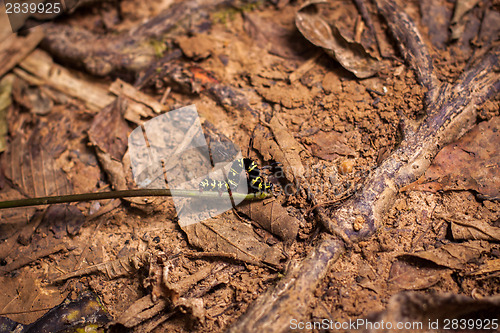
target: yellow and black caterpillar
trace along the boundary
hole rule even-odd
[[[233,162],[227,176],[227,181],[217,180],[206,178],[201,181],[199,185],[200,191],[217,191],[221,192],[229,190],[233,191],[237,189],[240,184],[240,175],[243,170],[245,170],[248,176],[247,180],[249,188],[253,190],[253,192],[270,192],[273,187],[272,183],[265,181],[261,175],[261,171],[255,162],[249,158],[240,158]]]

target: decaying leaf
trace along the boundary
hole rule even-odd
[[[7,116],[7,112],[12,102],[11,96],[12,88],[14,80],[14,75],[6,75],[0,82],[0,152],[5,151],[6,147],[6,138],[8,131]]]
[[[262,200],[264,201],[244,202],[236,207],[237,211],[247,216],[258,224],[264,229],[277,236],[283,240],[286,241],[294,240],[297,235],[299,227],[299,222],[296,218],[289,215],[285,208],[284,209],[277,200],[267,201],[269,200]]]
[[[442,218],[451,224],[451,229],[454,240],[477,240],[500,241],[500,228],[494,227],[485,221],[481,220],[474,219],[469,216],[465,215],[458,216],[444,215],[438,215],[436,216]]]
[[[30,111],[30,112],[41,115],[45,115],[51,112],[54,106],[54,101],[49,97],[45,91],[45,87],[43,88],[39,86],[33,86],[26,81],[18,77],[14,84],[13,91],[13,95],[14,99],[17,103]],[[20,71],[16,70],[19,75]]]
[[[49,225],[49,229],[53,232],[56,239],[59,239],[63,237],[67,234],[74,236],[78,233],[81,227],[85,221],[85,217],[82,213],[76,206],[65,204],[61,205],[56,205],[50,206],[45,213],[43,221]]]
[[[425,0],[420,2],[420,10],[422,17],[422,22],[428,29],[428,34],[433,45],[440,49],[444,48],[449,39],[449,24],[451,17],[451,12],[450,8],[440,1],[430,0]]]
[[[414,253],[407,253],[401,256],[402,257],[418,258],[430,261],[441,266],[459,270],[464,268],[466,263],[475,258],[479,258],[481,254],[489,251],[491,246],[487,243],[482,241],[468,241],[470,242],[458,244],[454,243],[446,244],[438,248]]]
[[[114,160],[121,161],[128,145],[128,133],[129,129],[127,124],[123,117],[123,110],[127,109],[127,104],[126,100],[118,98],[115,102],[109,105],[96,116],[93,121],[91,127],[88,132],[90,142],[94,145],[99,147],[102,151],[110,155]]]
[[[282,26],[277,22],[279,17],[263,17],[261,13],[249,12],[244,14],[244,26],[245,30],[260,47],[268,50],[269,54],[274,54],[286,58],[298,58],[298,53],[303,53],[305,47],[299,38],[293,38],[295,33],[299,33],[294,30],[288,29]]]
[[[29,197],[36,197],[60,195],[71,193],[71,184],[66,175],[57,165],[53,157],[44,147],[40,142],[40,138],[36,137],[32,137],[27,141],[21,135],[17,135],[2,158],[2,167],[6,177],[12,181],[21,191],[25,195]]]
[[[478,275],[491,273],[495,273],[500,271],[500,259],[494,259],[490,260],[486,260],[484,264],[483,264],[476,270],[468,274],[469,275]]]
[[[106,274],[108,279],[113,279],[121,276],[125,276],[130,274],[137,270],[149,262],[151,254],[147,252],[141,252],[127,257],[100,263],[100,264],[89,266],[60,276],[51,281],[54,283],[64,281],[71,278],[98,273]]]
[[[282,163],[287,179],[292,182],[298,182],[304,178],[305,169],[301,161],[300,153],[306,150],[295,140],[295,139],[286,126],[282,125],[281,121],[279,120],[278,116],[274,116],[269,123],[270,128],[279,147],[282,152],[283,160],[276,159],[276,161]]]
[[[217,219],[210,219],[203,222],[181,227],[186,234],[191,245],[202,249],[207,252],[214,252],[219,253],[223,256],[231,257],[239,260],[257,265],[268,264],[278,267],[283,256],[282,252],[276,247],[271,247],[258,237],[251,226],[240,221],[235,218],[231,219],[224,219],[220,217]]]
[[[327,22],[317,13],[312,11],[318,4],[325,1],[314,1],[308,3],[299,10],[296,16],[295,22],[297,27],[304,37],[313,44],[324,49],[326,53],[335,59],[346,69],[351,72],[359,78],[366,78],[374,75],[378,72],[379,68],[378,62],[368,54],[362,45],[343,36],[336,26],[334,22]]]
[[[422,190],[431,192],[453,190],[473,190],[479,193],[480,197],[491,200],[500,199],[500,117],[495,117],[490,120],[479,124],[457,141],[444,147],[438,154],[432,164],[420,179],[401,190]]]
[[[345,135],[339,133],[334,131],[328,132],[319,131],[319,132],[310,136],[307,141],[311,143],[312,151],[314,155],[325,160],[333,160],[341,156],[351,156],[353,157],[357,155],[355,150],[348,145]]]
[[[428,288],[436,284],[446,276],[451,274],[453,270],[436,267],[417,265],[401,260],[394,262],[391,268],[388,281],[392,288],[399,290],[419,290]]]

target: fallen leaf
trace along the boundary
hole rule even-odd
[[[495,117],[490,120],[481,123],[476,126],[456,142],[445,146],[438,154],[432,164],[420,179],[400,190],[417,190],[433,192],[455,190],[473,190],[479,193],[481,198],[492,200],[500,199],[500,117]]]
[[[454,240],[477,240],[500,241],[500,228],[494,227],[490,225],[485,221],[474,219],[469,216],[465,215],[461,215],[460,217],[448,215],[436,215],[436,217],[440,217],[451,224],[451,229]]]
[[[492,260],[488,260],[477,269],[472,272],[467,274],[468,275],[478,275],[490,273],[494,273],[500,271],[500,259],[494,259]]]
[[[372,58],[366,51],[362,45],[343,36],[340,31],[333,22],[326,22],[320,14],[313,12],[317,4],[325,1],[317,1],[308,3],[301,8],[296,15],[295,24],[304,37],[313,44],[324,49],[326,53],[335,59],[346,69],[359,78],[366,78],[375,75],[379,69],[379,65],[376,59]]]
[[[276,160],[282,164],[288,180],[298,182],[304,178],[305,169],[301,161],[300,152],[305,151],[303,147],[297,142],[286,126],[282,125],[281,121],[279,120],[278,116],[274,116],[269,123],[270,127],[275,139],[278,144],[279,148],[283,153],[284,161]],[[294,177],[291,180],[289,177],[290,171]]]
[[[297,235],[300,223],[296,218],[289,215],[286,209],[282,207],[280,203],[276,200],[272,200],[271,202],[267,202],[267,199],[262,201],[248,202],[242,203],[236,207],[237,211],[247,216],[254,221],[264,229],[277,236],[285,241],[295,240]]]
[[[72,186],[65,173],[58,167],[54,158],[44,147],[41,143],[39,137],[32,137],[27,141],[21,135],[17,135],[2,158],[2,165],[6,178],[12,181],[23,194],[29,197],[36,197],[60,195],[71,193]]]
[[[49,225],[49,229],[54,233],[54,237],[57,239],[63,238],[67,234],[74,236],[78,233],[81,227],[85,221],[85,217],[82,213],[77,207],[72,205],[65,204],[63,205],[57,205],[49,206],[45,214],[43,221]]]
[[[186,234],[191,245],[202,249],[207,252],[214,252],[246,262],[258,265],[265,263],[278,267],[284,255],[275,247],[271,247],[258,237],[251,226],[236,219],[225,219],[221,218],[215,219],[209,219],[202,222],[180,227]]]
[[[330,161],[335,159],[341,156],[356,156],[356,152],[347,144],[346,140],[345,135],[333,131],[329,132],[318,131],[320,132],[310,136],[308,141],[311,142],[311,146],[313,154],[318,157]]]
[[[270,53],[285,58],[299,58],[301,54],[306,51],[304,44],[300,38],[296,38],[298,33],[295,29],[288,29],[280,25],[277,21],[278,17],[263,17],[261,12],[258,14],[254,12],[245,12],[243,17],[245,30],[260,48],[266,49]]]
[[[7,113],[12,103],[11,93],[14,80],[14,75],[6,75],[0,82],[0,152],[5,151],[6,147],[6,137],[8,132]]]
[[[479,241],[470,241],[470,242],[458,244],[452,243],[443,245],[443,246],[429,250],[413,253],[407,253],[400,256],[401,257],[414,258],[418,258],[430,261],[441,266],[459,270],[463,269],[470,260],[478,258],[481,254],[490,250],[490,247],[488,243]]]
[[[442,2],[431,0],[425,0],[420,2],[420,10],[422,17],[422,24],[428,28],[428,33],[432,44],[440,49],[444,49],[449,39],[449,24],[451,17],[451,9]]]
[[[118,98],[115,102],[109,105],[99,113],[95,117],[88,132],[90,142],[94,145],[99,147],[102,151],[110,155],[110,157],[117,161],[121,161],[128,145],[128,133],[129,129],[127,124],[123,117],[123,112],[127,107],[126,99]]]
[[[390,270],[388,282],[392,288],[400,290],[420,290],[428,288],[436,284],[443,279],[443,277],[452,273],[451,269],[444,269],[441,267],[435,267],[418,265],[405,261],[399,260],[394,262]]]

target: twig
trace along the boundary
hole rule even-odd
[[[198,198],[226,199],[230,197],[228,193],[210,192],[201,192],[193,190],[180,190],[158,189],[139,189],[135,190],[127,190],[93,193],[76,194],[70,195],[31,198],[6,201],[0,202],[0,209],[53,204],[85,201],[111,199],[133,197],[164,196],[189,197]],[[248,194],[234,193],[231,194],[232,198],[238,201],[247,200],[259,200],[267,198],[272,194],[261,192]]]

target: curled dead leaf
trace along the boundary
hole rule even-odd
[[[398,260],[391,266],[389,279],[388,281],[391,287],[400,290],[419,290],[426,289],[436,284],[446,276],[451,274],[452,270],[439,267],[416,265],[406,261]]]
[[[444,215],[437,216],[442,218],[451,224],[451,229],[454,240],[477,240],[500,241],[500,228],[494,227],[492,226],[486,221],[474,219],[472,217],[465,215],[458,216]]]
[[[490,250],[490,247],[488,243],[480,241],[471,241],[469,242],[460,244],[452,243],[441,246],[441,247],[415,253],[408,253],[401,256],[403,257],[418,258],[430,261],[440,266],[447,267],[460,270],[464,268],[466,263],[473,259],[478,258],[481,254]]]
[[[206,220],[206,221],[185,226],[180,227],[186,234],[191,245],[200,248],[209,253],[217,253],[223,256],[257,265],[268,264],[278,267],[283,256],[280,250],[276,247],[272,247],[267,244],[258,237],[251,226],[234,219],[227,219],[220,217]]]
[[[323,48],[326,53],[335,59],[346,69],[354,74],[357,78],[367,78],[374,75],[378,72],[379,68],[377,60],[371,57],[361,44],[351,40],[342,35],[339,29],[335,26],[333,22],[328,23],[323,19],[319,13],[313,11],[318,3],[325,1],[316,1],[308,3],[301,8],[296,15],[295,23],[298,29],[306,39],[316,46]]]
[[[492,200],[500,199],[500,156],[499,152],[500,142],[500,117],[494,117],[488,121],[482,122],[473,128],[457,141],[446,146],[441,150],[423,176],[413,183],[401,189],[401,191],[412,190],[428,191],[432,192],[454,190],[475,190],[481,198]]]
[[[245,202],[237,207],[238,212],[244,214],[261,226],[263,228],[285,241],[294,240],[297,235],[299,227],[299,222],[296,218],[289,215],[285,208],[283,208],[279,202],[275,200],[268,202],[265,201]]]

